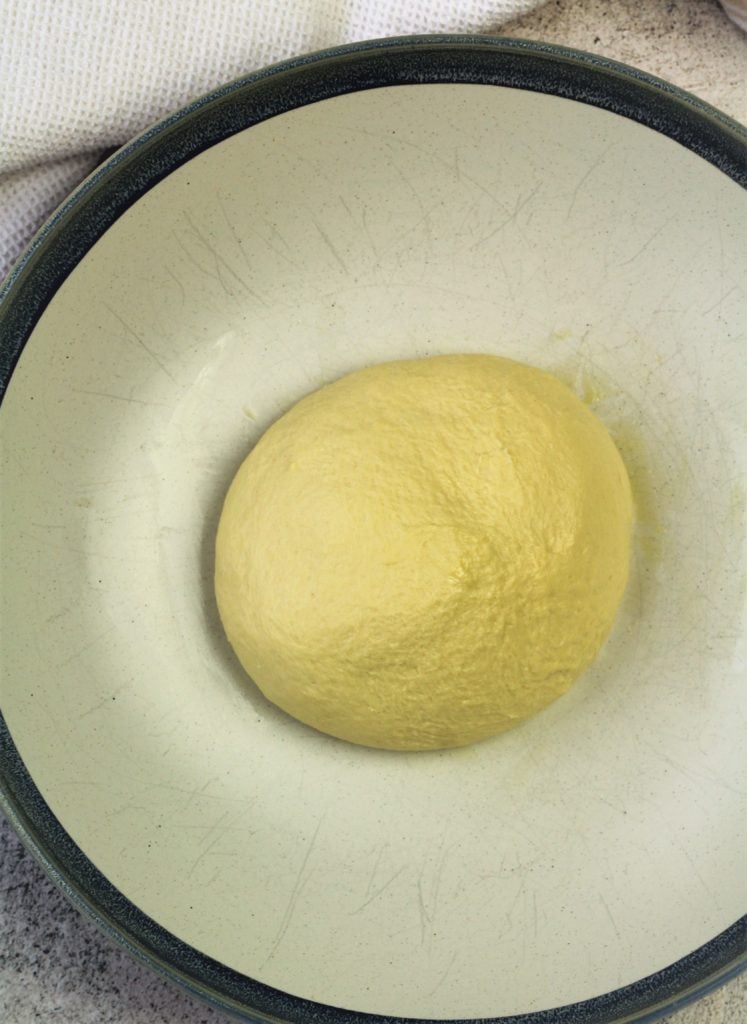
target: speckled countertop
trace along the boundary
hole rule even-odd
[[[223,1016],[180,992],[114,946],[66,902],[24,850],[6,822],[0,818],[0,1020],[7,1024],[58,1022],[80,1024],[219,1024]],[[729,22],[715,0],[662,0],[643,4],[636,0],[552,0],[541,9],[509,24],[502,34],[560,43],[606,55],[642,68],[691,91],[747,124],[747,36]],[[747,1020],[747,974],[740,977],[669,1019],[681,1024],[745,1024]]]

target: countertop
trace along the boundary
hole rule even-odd
[[[0,818],[0,1018],[7,1024],[30,1024],[38,1021],[83,1024],[218,1024],[226,1018],[172,987],[103,937],[91,923],[72,908],[25,851],[5,820]],[[601,54],[638,66],[691,91],[743,123],[747,123],[747,36],[727,20],[716,0],[661,0],[643,5],[636,0],[553,0],[542,8],[506,25],[500,34],[554,42]],[[669,1018],[679,1024],[745,1024],[747,1020],[747,973]]]

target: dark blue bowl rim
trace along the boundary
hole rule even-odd
[[[254,124],[312,102],[363,89],[439,82],[495,85],[544,92],[602,108],[651,127],[700,156],[747,189],[747,129],[690,94],[639,70],[596,56],[549,44],[494,37],[440,35],[382,39],[343,46],[296,58],[249,75],[213,91],[158,123],[112,156],[63,203],[37,234],[0,289],[0,399],[9,385],[16,362],[35,325],[64,279],[115,220],[160,180],[200,152]],[[223,1011],[245,1020],[329,1024],[397,1024],[406,1020],[344,1010],[292,996],[233,971],[174,937],[125,898],[98,870],[63,829],[30,776],[0,712],[0,804],[28,849],[63,892],[110,936],[157,971]],[[747,968],[747,914],[716,937],[677,962],[624,988],[581,1002],[539,1012],[482,1020],[503,1024],[598,1024],[658,1020],[711,990]]]

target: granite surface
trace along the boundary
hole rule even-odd
[[[5,820],[0,817],[0,1021],[4,1024],[30,1024],[34,1022],[73,1024],[218,1024],[226,1018],[172,987],[106,939],[64,899],[27,854]],[[636,0],[553,0],[542,8],[509,24],[501,34],[551,41],[599,53],[638,66],[689,90],[747,124],[747,36],[729,22],[715,0],[659,0],[643,4]],[[747,975],[743,975],[668,1019],[680,1024],[747,1024]]]

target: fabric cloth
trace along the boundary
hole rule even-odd
[[[547,0],[209,0],[0,0],[0,213],[0,281],[40,223],[97,164],[107,150],[117,147],[164,115],[219,84],[282,59],[334,45],[391,35],[447,32],[492,33],[510,19],[541,5]]]

